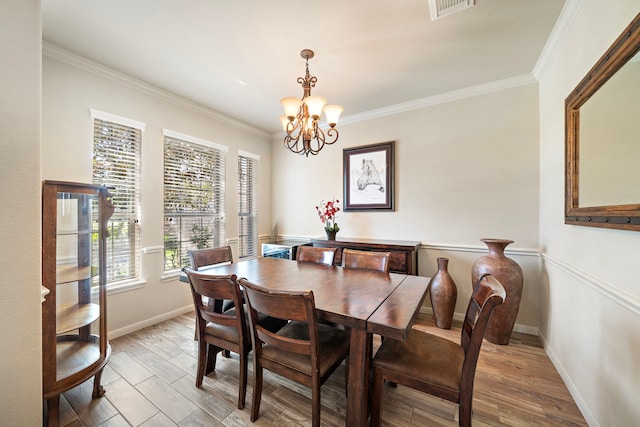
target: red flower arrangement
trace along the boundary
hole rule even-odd
[[[320,219],[325,226],[325,230],[331,232],[335,232],[339,231],[339,227],[337,223],[335,218],[337,213],[342,209],[338,206],[339,200],[335,199],[326,202],[326,204],[324,200],[321,201],[320,206],[316,206],[316,209],[320,218]]]

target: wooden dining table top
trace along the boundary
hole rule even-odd
[[[240,278],[245,278],[251,282],[275,290],[298,291],[313,290],[318,318],[346,326],[397,339],[405,339],[415,317],[425,298],[429,279],[425,277],[394,273],[385,273],[368,270],[343,268],[338,266],[329,266],[305,262],[299,262],[276,258],[262,257],[208,268],[198,272],[220,275],[236,274]],[[184,274],[180,276],[181,281],[188,282],[188,278]]]

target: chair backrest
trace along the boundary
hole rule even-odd
[[[185,267],[183,270],[189,278],[196,314],[197,322],[199,331],[204,331],[207,322],[210,322],[226,326],[237,326],[239,331],[245,331],[247,327],[242,301],[242,292],[239,287],[236,275],[212,275],[199,273],[192,269]],[[204,298],[215,300],[231,300],[234,302],[235,310],[223,313],[215,312],[213,308],[214,305],[205,303]]]
[[[297,262],[310,262],[327,265],[333,265],[336,251],[336,248],[328,248],[308,246],[299,246],[297,250],[296,257]]]
[[[461,384],[473,384],[473,380],[476,366],[485,331],[490,317],[494,309],[503,303],[506,296],[506,291],[500,282],[489,274],[484,274],[477,282],[473,290],[462,327],[461,336],[461,345],[465,353],[465,359],[462,371],[462,379]]]
[[[230,246],[225,246],[223,247],[211,248],[189,251],[189,254],[191,262],[191,268],[197,271],[202,267],[228,262],[229,263],[233,263],[233,258],[231,248]]]
[[[261,353],[262,343],[287,352],[291,352],[310,356],[311,360],[312,372],[316,372],[319,349],[318,345],[318,325],[313,291],[293,292],[269,290],[254,284],[244,279],[240,279],[239,284],[243,289],[249,312],[251,336],[254,352],[257,358]],[[294,339],[278,335],[270,331],[258,323],[258,312],[271,317],[291,321],[304,322],[304,327],[308,327],[308,340]]]
[[[389,264],[390,252],[363,251],[350,249],[344,249],[342,252],[342,264],[344,268],[366,269],[384,272],[388,272],[389,268]]]

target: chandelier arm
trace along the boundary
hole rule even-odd
[[[327,131],[327,136],[332,137],[333,137],[333,139],[329,141],[325,141],[326,146],[327,145],[331,145],[338,141],[339,134],[338,130],[335,128],[329,128]]]
[[[293,122],[289,122],[287,125],[286,135],[284,139],[284,145],[290,150],[295,153],[302,154],[305,150],[303,141],[301,141],[301,137],[303,133],[302,125],[300,120],[296,120]]]
[[[309,154],[316,155],[321,151],[325,144],[325,135],[322,129],[318,126],[318,122],[314,120],[313,133],[313,138],[309,141],[307,149]]]
[[[301,145],[299,139],[293,139],[287,136],[284,140],[284,144],[286,148],[293,152],[297,154],[303,154],[305,151],[304,144]]]
[[[294,139],[298,139],[301,133],[301,127],[302,129],[301,121],[298,116],[293,122],[288,122],[287,125],[286,131],[287,135]],[[296,132],[297,130],[297,134],[296,136]]]

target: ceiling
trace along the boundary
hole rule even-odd
[[[309,60],[310,73],[319,79],[311,94],[325,96],[330,103],[343,105],[344,118],[453,91],[528,74],[533,71],[564,5],[564,0],[475,0],[475,6],[432,22],[427,0],[278,0],[42,0],[43,39],[47,42],[207,107],[269,133],[281,131],[279,116],[283,113],[279,101],[284,96],[302,97],[302,89],[295,79],[304,75],[305,63],[299,52],[306,47],[315,51],[315,57]]]

